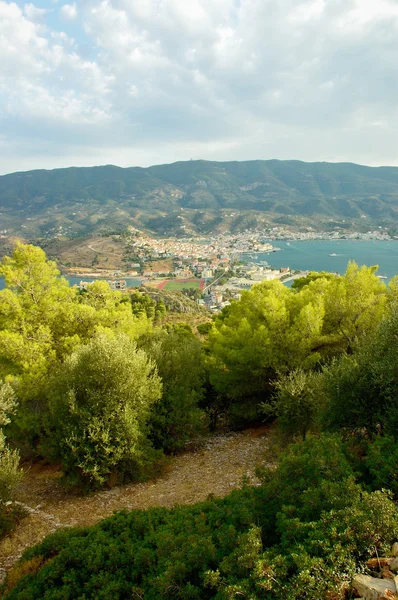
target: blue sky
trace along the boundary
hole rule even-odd
[[[398,0],[193,0],[77,0],[73,2],[42,0],[28,3],[0,0],[0,173],[31,169],[101,164],[146,165],[198,158],[213,160],[286,159],[348,161],[374,165],[385,164],[398,165],[397,72],[398,40]]]

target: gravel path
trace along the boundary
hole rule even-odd
[[[129,510],[157,506],[169,507],[184,504],[191,504],[205,500],[209,494],[221,497],[229,493],[232,489],[239,488],[244,477],[252,484],[259,483],[254,473],[256,465],[265,463],[265,451],[267,447],[266,428],[261,428],[238,433],[229,433],[210,437],[201,449],[191,453],[182,454],[171,459],[166,473],[156,480],[138,484],[131,484],[83,497],[75,497],[65,494],[56,483],[59,473],[52,469],[31,469],[27,474],[19,495],[19,501],[27,508],[29,515],[23,520],[12,534],[0,542],[0,578],[18,559],[25,549],[41,541],[45,536],[61,527],[76,526],[89,526],[123,509]]]

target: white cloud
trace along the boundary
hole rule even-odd
[[[78,13],[76,3],[72,3],[74,4],[65,4],[61,7],[60,11],[61,15],[64,19],[72,21],[73,20],[77,18]]]
[[[47,9],[40,8],[31,3],[24,5],[24,13],[29,20],[34,21],[41,21],[46,14],[51,10]]]
[[[193,157],[212,158],[294,158],[323,160],[335,156],[348,160],[375,163],[398,162],[395,140],[398,130],[395,105],[398,88],[395,59],[398,51],[398,2],[391,0],[247,0],[109,0],[82,0],[59,7],[67,34],[59,28],[45,29],[39,22],[45,14],[33,4],[25,4],[23,12],[16,3],[0,1],[0,96],[3,108],[0,118],[0,129],[28,163],[33,141],[43,149],[43,166],[53,165],[55,153],[47,148],[65,146],[70,162],[82,161],[82,146],[88,156],[105,162],[150,163]]]

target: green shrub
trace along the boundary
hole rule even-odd
[[[201,323],[198,325],[197,326],[197,330],[200,334],[204,336],[208,335],[210,331],[212,328],[212,322],[204,322],[206,323]]]
[[[319,386],[319,382],[320,378],[319,374],[312,372],[306,372],[298,368],[287,375],[283,375],[276,384],[276,392],[272,403],[263,403],[262,408],[265,414],[271,414],[276,416],[278,428],[285,439],[290,440],[297,436],[301,436],[304,441],[307,434],[310,429],[316,429],[319,424],[320,416],[323,405],[323,396]]]
[[[146,436],[146,425],[152,405],[160,397],[161,385],[153,364],[142,350],[137,350],[135,343],[123,334],[113,336],[98,334],[89,344],[80,347],[65,362],[48,384],[49,405],[51,413],[46,440],[43,451],[53,459],[61,461],[69,484],[93,487],[102,485],[112,477],[132,477],[152,454],[151,448]]]
[[[263,484],[258,488],[243,488],[225,498],[169,510],[161,508],[119,513],[91,528],[58,532],[26,552],[16,571],[25,576],[13,578],[15,586],[5,596],[5,600],[29,600],[33,598],[52,600],[144,598],[148,600],[231,600],[240,597],[255,600],[317,600],[328,597],[342,600],[352,576],[371,555],[386,552],[398,535],[398,510],[388,494],[380,492],[366,493],[353,481],[352,472],[343,453],[343,446],[337,436],[309,437],[306,441],[292,445],[281,457],[279,466],[263,475]]]
[[[12,527],[14,523],[14,518],[19,510],[8,506],[8,502],[13,498],[17,485],[22,480],[23,473],[19,466],[20,459],[18,451],[11,449],[6,443],[6,438],[1,428],[0,431],[0,536],[8,532]],[[14,413],[17,405],[14,392],[10,384],[0,382],[0,427],[8,425],[10,421],[9,415]]]
[[[203,395],[203,380],[204,370],[201,343],[193,334],[189,326],[171,326],[150,337],[144,348],[157,366],[158,373],[162,380],[162,398],[153,406],[149,422],[149,436],[155,448],[171,452],[177,451],[184,447],[186,442],[201,431],[206,425],[205,415],[198,405]]]
[[[354,433],[372,438],[382,433],[398,438],[398,406],[397,402],[398,388],[398,346],[396,342],[398,333],[398,308],[393,304],[390,314],[380,325],[375,334],[364,339],[352,356],[343,356],[324,369],[322,381],[327,400],[327,408],[325,416],[325,427],[344,430],[349,433]]]
[[[228,499],[211,501],[192,506],[173,509],[153,509],[128,513],[120,513],[87,530],[70,530],[49,536],[44,542],[26,552],[22,562],[31,560],[38,555],[43,562],[42,568],[34,575],[26,575],[5,598],[11,599],[44,598],[50,600],[86,598],[113,600],[136,597],[147,600],[170,599],[192,599],[203,600],[214,597],[213,592],[203,586],[204,573],[220,564],[224,557],[235,551],[240,534],[245,533],[253,519],[251,491],[232,494]]]
[[[353,490],[354,473],[344,453],[343,444],[338,435],[323,434],[318,437],[308,436],[305,441],[292,444],[281,454],[277,467],[272,470],[266,468],[258,470],[262,483],[260,490],[261,502],[270,517],[270,523],[275,527],[275,515],[285,506],[293,507],[295,515],[302,519],[311,521],[317,519],[323,511],[341,507],[349,503]]]
[[[367,454],[364,460],[365,465],[369,471],[370,475],[369,481],[372,489],[379,489],[384,488],[392,491],[395,497],[398,498],[398,445],[392,436],[387,436],[383,437],[379,436],[367,446]]]

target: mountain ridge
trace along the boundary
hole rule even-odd
[[[232,231],[265,223],[298,227],[310,226],[320,230],[332,226],[334,221],[340,221],[340,226],[347,220],[360,227],[384,225],[393,226],[398,220],[398,167],[384,166],[373,167],[351,163],[306,162],[295,160],[272,160],[226,161],[189,160],[147,167],[122,167],[111,165],[44,170],[21,171],[0,176],[0,209],[6,226],[14,235],[23,232],[33,235],[48,237],[61,231],[68,236],[84,235],[124,227],[128,224],[160,234],[203,233],[208,233],[223,227]]]

